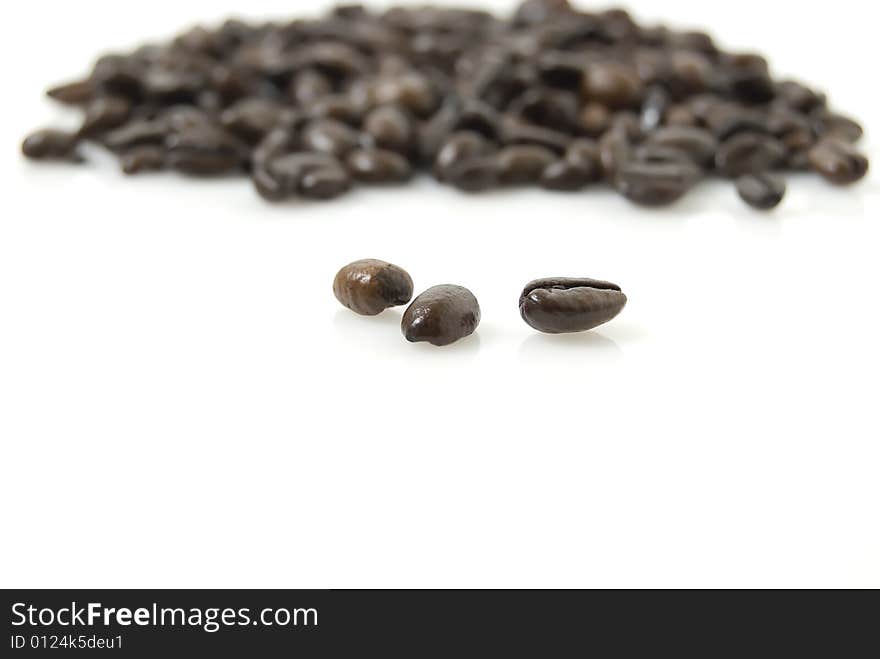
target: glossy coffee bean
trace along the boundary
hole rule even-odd
[[[620,63],[610,61],[593,63],[587,68],[584,80],[582,94],[585,99],[599,103],[610,108],[625,108],[634,106],[639,103],[642,93],[642,84],[636,71],[629,67]]]
[[[358,132],[342,122],[331,119],[323,119],[311,122],[304,129],[302,139],[304,146],[313,151],[327,153],[339,157],[344,155],[358,146],[359,142]]]
[[[547,148],[535,145],[513,145],[501,149],[496,153],[497,175],[500,183],[509,185],[534,183],[539,180],[547,166],[556,160],[556,155]]]
[[[239,169],[244,164],[242,146],[220,127],[209,125],[190,126],[182,131],[169,134],[165,141],[168,166],[185,173],[197,175],[213,175],[226,173]]]
[[[450,136],[437,153],[434,166],[436,176],[441,180],[447,180],[457,168],[464,162],[489,153],[493,150],[492,144],[481,135],[472,131],[460,131]]]
[[[305,173],[301,179],[298,191],[303,197],[322,200],[335,198],[349,191],[351,187],[351,179],[345,170],[340,167],[326,167],[312,170]]]
[[[408,342],[427,342],[438,347],[448,345],[472,334],[476,329],[480,321],[481,312],[477,299],[467,288],[455,285],[440,285],[429,288],[414,299],[403,315],[401,329]]]
[[[573,191],[581,189],[594,180],[592,172],[565,159],[560,159],[551,163],[543,170],[540,180],[540,185],[546,189],[560,191]]]
[[[564,157],[565,161],[570,164],[574,168],[583,172],[586,177],[586,182],[596,181],[601,177],[602,171],[602,163],[599,145],[591,139],[579,138],[570,142],[565,152]]]
[[[411,300],[413,293],[413,283],[409,274],[398,266],[377,259],[362,259],[351,263],[341,268],[334,278],[333,287],[334,294],[341,304],[359,314],[371,316],[379,314],[387,308],[406,304]]]
[[[737,177],[745,174],[765,172],[777,168],[784,160],[786,156],[786,149],[778,140],[767,134],[754,132],[743,132],[735,135],[722,143],[715,155],[715,167],[722,176]]]
[[[848,142],[833,138],[828,138],[821,141],[809,151],[809,160],[813,169],[829,181],[835,184],[841,185],[850,184],[859,180],[864,177],[868,170],[869,166],[867,158],[859,152]]]
[[[483,156],[466,160],[454,168],[448,175],[448,182],[459,189],[468,192],[479,192],[491,189],[499,185],[500,173],[497,158],[490,156]]]
[[[711,133],[701,128],[678,126],[671,126],[658,129],[649,134],[644,143],[650,146],[674,149],[686,154],[696,165],[705,166],[711,163],[718,147],[718,142]]]
[[[528,283],[520,295],[519,304],[520,314],[525,322],[538,331],[554,334],[576,332],[589,330],[609,321],[619,314],[626,304],[627,298],[618,286],[608,282],[586,278],[560,278],[539,279]]]
[[[620,167],[615,176],[615,186],[624,197],[638,204],[648,206],[659,206],[671,204],[680,198],[695,184],[699,177],[699,172],[695,166],[687,163],[655,163],[630,161]]]
[[[381,149],[356,149],[349,153],[346,159],[347,168],[355,179],[368,183],[397,183],[406,181],[412,177],[412,169],[408,161],[397,152]]]
[[[762,210],[769,210],[779,205],[785,194],[786,188],[784,180],[778,176],[766,173],[744,175],[736,180],[736,188],[739,195],[746,203],[755,208]]]
[[[372,138],[374,144],[381,148],[405,153],[413,150],[414,132],[413,121],[405,111],[396,106],[389,105],[375,108],[364,118],[363,131]]]
[[[161,147],[147,145],[145,146],[136,146],[120,155],[120,165],[123,172],[130,175],[145,171],[152,171],[161,169],[164,164],[165,158],[165,150]]]
[[[77,162],[83,159],[77,152],[78,136],[74,133],[52,129],[42,129],[34,132],[25,139],[21,146],[22,154],[29,158],[37,160],[52,159],[72,161]]]
[[[816,134],[821,137],[829,137],[839,139],[847,142],[854,143],[859,141],[863,135],[863,128],[859,123],[852,119],[843,115],[827,112],[819,112],[813,119],[813,124]]]

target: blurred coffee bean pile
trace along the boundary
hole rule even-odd
[[[190,175],[249,175],[260,195],[274,202],[294,197],[328,199],[344,194],[355,184],[401,184],[422,168],[441,181],[470,192],[502,186],[537,185],[553,190],[579,190],[595,184],[608,184],[634,203],[652,206],[673,203],[702,179],[712,176],[734,179],[741,198],[756,208],[771,208],[780,202],[786,189],[780,173],[812,169],[834,184],[849,184],[865,176],[869,162],[854,146],[863,133],[859,123],[829,108],[825,95],[796,81],[773,79],[766,59],[759,54],[723,52],[707,33],[640,25],[625,11],[579,12],[565,0],[525,0],[510,17],[500,18],[482,11],[398,7],[376,14],[356,5],[338,6],[322,19],[253,24],[231,19],[216,29],[194,27],[166,44],[142,46],[130,53],[103,55],[86,78],[49,89],[49,97],[83,111],[78,131],[40,130],[26,138],[21,148],[28,158],[82,161],[81,142],[98,143],[116,154],[126,174],[169,168]]]

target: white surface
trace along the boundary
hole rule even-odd
[[[106,158],[86,167],[29,165],[16,154],[22,134],[61,115],[40,97],[44,86],[80,74],[104,46],[127,47],[203,18],[296,14],[314,3],[214,2],[31,2],[15,5],[15,26],[3,40],[4,88],[0,238],[0,523],[0,586],[110,587],[673,586],[880,586],[880,436],[876,402],[880,355],[878,182],[876,175],[848,190],[833,189],[813,177],[791,180],[788,199],[775,215],[750,213],[727,184],[708,185],[668,212],[640,211],[604,190],[567,196],[526,190],[468,197],[424,181],[409,188],[361,191],[335,203],[271,207],[256,197],[247,181],[197,182],[164,175],[125,179]],[[667,18],[672,25],[713,27],[725,45],[766,51],[777,69],[828,89],[837,106],[871,124],[880,114],[870,63],[856,58],[874,38],[875,10],[860,2],[837,2],[841,19],[822,6],[745,2],[724,4],[631,2],[638,16]],[[329,289],[337,267],[362,256],[387,259],[409,269],[419,291],[445,281],[471,287],[482,304],[483,322],[475,336],[446,350],[406,343],[399,332],[400,309],[368,320],[340,308]],[[590,334],[555,337],[537,335],[519,319],[516,298],[527,279],[552,275],[586,275],[621,283],[631,301],[619,319]],[[833,34],[811,43],[824,26]]]

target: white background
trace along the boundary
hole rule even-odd
[[[81,74],[100,51],[166,36],[196,20],[315,13],[315,3],[220,0],[135,3],[31,1],[14,5],[3,42],[2,188],[0,230],[0,585],[26,587],[533,587],[880,586],[880,425],[877,408],[880,356],[878,180],[875,174],[854,188],[837,190],[812,177],[795,178],[779,212],[762,216],[743,206],[729,184],[708,184],[668,211],[639,210],[605,190],[566,195],[527,190],[465,196],[427,181],[399,189],[363,190],[330,204],[269,206],[243,180],[206,182],[161,175],[125,179],[107,157],[83,167],[32,165],[17,155],[20,138],[34,126],[71,121],[40,95],[46,86]],[[875,39],[876,13],[863,2],[801,3],[630,2],[637,17],[714,30],[725,47],[766,51],[778,73],[794,74],[829,91],[833,104],[870,124],[880,116],[870,45]],[[447,349],[406,343],[399,331],[400,309],[375,318],[359,318],[338,305],[330,290],[338,267],[363,256],[387,259],[409,269],[419,291],[442,282],[471,287],[482,305],[483,322],[475,336]],[[524,282],[549,275],[592,276],[619,282],[631,301],[619,318],[592,334],[538,336],[519,319],[516,301]]]

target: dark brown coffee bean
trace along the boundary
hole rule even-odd
[[[564,134],[554,130],[527,123],[512,117],[504,117],[501,123],[501,141],[505,144],[531,144],[545,147],[559,154],[563,153],[568,145],[570,138]]]
[[[251,144],[257,143],[274,128],[283,122],[283,114],[290,111],[280,104],[272,100],[264,98],[245,98],[225,109],[220,116],[221,123],[226,130]]]
[[[736,180],[736,188],[739,195],[746,203],[755,208],[763,210],[767,210],[777,207],[783,198],[786,190],[785,181],[777,176],[765,173],[744,175]]]
[[[604,133],[610,126],[612,121],[612,115],[608,108],[600,103],[592,102],[588,102],[583,107],[579,115],[581,130],[587,135],[591,137],[598,137]]]
[[[529,282],[520,295],[519,306],[521,316],[528,325],[539,331],[552,334],[586,331],[594,328],[612,319],[619,314],[626,304],[628,298],[621,291],[620,287],[608,282],[586,278],[559,278],[540,279]]]
[[[583,138],[579,138],[570,142],[564,154],[564,159],[576,169],[584,173],[588,182],[599,180],[602,173],[602,163],[599,145],[594,140]]]
[[[348,192],[351,187],[351,179],[344,169],[339,167],[323,168],[311,170],[304,174],[300,182],[298,191],[302,196],[322,200],[334,198]]]
[[[864,177],[868,170],[869,166],[867,158],[856,150],[850,143],[839,139],[827,138],[822,140],[809,151],[809,159],[813,169],[829,181],[835,184],[842,185],[854,183]]]
[[[95,95],[95,85],[91,79],[76,81],[55,86],[47,90],[46,94],[55,101],[69,105],[84,105],[93,99]]]
[[[120,163],[122,171],[126,174],[132,175],[144,171],[160,170],[163,167],[165,159],[165,153],[164,148],[156,146],[144,145],[146,146],[137,146],[127,151],[120,154]]]
[[[403,75],[384,78],[379,81],[375,89],[375,99],[378,104],[391,104],[400,106],[417,116],[426,116],[436,109],[439,99],[427,78],[417,73],[408,73]]]
[[[618,191],[628,199],[640,205],[657,206],[671,204],[680,198],[695,184],[699,177],[699,172],[695,166],[685,163],[647,163],[630,161],[620,167],[615,176],[615,185]]]
[[[547,148],[535,145],[516,145],[505,147],[498,151],[496,158],[499,183],[512,185],[533,183],[537,182],[548,165],[556,160],[556,155]]]
[[[341,268],[334,278],[333,291],[336,298],[344,306],[359,314],[371,316],[379,314],[387,308],[406,304],[411,300],[413,293],[413,283],[409,274],[398,266],[377,259],[362,259],[351,263]]]
[[[549,190],[566,191],[572,191],[581,189],[594,180],[594,172],[586,169],[565,159],[561,159],[551,163],[543,170],[540,180],[541,186]]]
[[[145,120],[136,119],[106,134],[102,139],[104,144],[110,149],[116,151],[127,151],[136,146],[149,145],[159,146],[164,143],[168,130],[167,122],[161,119]]]
[[[356,125],[361,122],[364,111],[363,104],[346,94],[328,94],[314,101],[308,109],[309,117],[332,119],[350,125]]]
[[[357,180],[369,183],[397,183],[409,180],[412,175],[412,169],[408,161],[402,156],[396,152],[382,149],[356,149],[348,154],[346,161],[349,172]]]
[[[715,155],[715,167],[722,176],[735,177],[751,173],[759,173],[774,169],[782,163],[786,156],[786,149],[777,139],[762,133],[744,132],[735,135],[722,143]]]
[[[358,132],[342,122],[330,119],[314,120],[305,127],[302,137],[303,144],[309,149],[334,155],[340,157],[357,147],[360,142]]]
[[[718,142],[710,132],[699,128],[679,126],[661,127],[647,136],[645,145],[675,149],[686,154],[693,162],[701,166],[705,166],[711,163],[718,148]]]
[[[414,134],[414,127],[412,119],[404,110],[396,106],[390,105],[375,108],[364,119],[363,128],[364,132],[371,137],[375,145],[381,148],[406,153],[413,150]]]
[[[814,128],[817,135],[821,137],[830,137],[835,138],[852,143],[858,142],[861,138],[863,134],[863,128],[858,122],[846,116],[834,113],[825,112],[821,112],[814,119]]]
[[[480,156],[484,156],[492,151],[492,145],[482,135],[469,131],[463,131],[452,134],[439,151],[434,164],[435,175],[441,180],[447,180],[451,173],[464,162]]]
[[[86,106],[85,115],[80,131],[81,135],[88,136],[114,129],[126,122],[130,115],[132,106],[129,100],[121,97],[103,96],[95,99]]]
[[[587,67],[584,79],[582,93],[585,99],[597,102],[610,108],[626,108],[636,106],[642,97],[642,84],[636,71],[629,67],[617,62],[596,62]]]
[[[328,78],[315,70],[305,69],[297,74],[291,81],[288,91],[288,94],[291,99],[301,106],[308,106],[314,103],[322,97],[332,92],[332,84]]]
[[[480,321],[481,312],[477,299],[468,289],[455,285],[440,285],[429,288],[414,299],[403,315],[400,328],[408,342],[427,342],[437,346],[445,346],[472,334],[476,329]]]
[[[452,169],[446,177],[449,183],[461,190],[469,192],[480,192],[496,187],[499,183],[499,169],[497,158],[490,156],[482,156],[466,160]]]
[[[242,167],[244,163],[242,146],[227,133],[217,126],[201,124],[190,126],[181,131],[172,133],[164,140],[167,154],[166,161],[169,166],[182,172],[195,175],[213,175],[227,173]]]
[[[37,160],[52,159],[80,162],[84,159],[77,153],[78,139],[77,134],[53,129],[42,129],[34,132],[25,139],[21,146],[22,154],[29,158]]]

